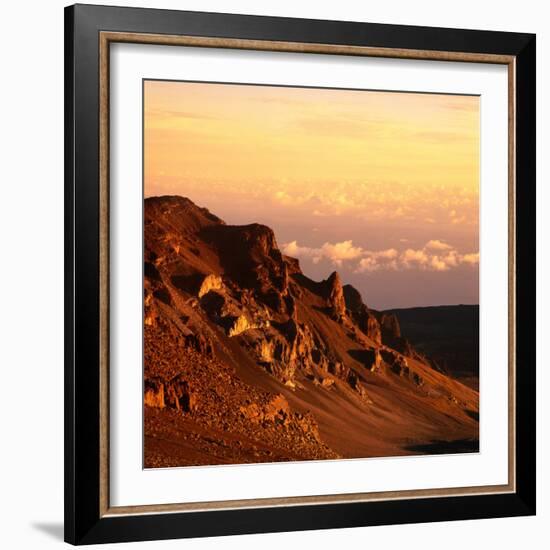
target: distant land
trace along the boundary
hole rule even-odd
[[[408,308],[404,309],[391,309],[386,312],[395,314],[398,319],[402,330],[416,350],[424,354],[429,358],[436,368],[458,379],[477,390],[479,383],[479,305],[444,305],[440,306]]]

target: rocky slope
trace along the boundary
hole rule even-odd
[[[272,230],[262,225],[229,226],[210,212],[181,197],[146,198],[144,213],[144,370],[145,466],[150,467],[398,455],[454,448],[458,451],[477,449],[479,393],[431,367],[430,362],[403,337],[396,315],[370,310],[354,287],[343,284],[335,271],[325,281],[316,282],[303,275],[297,260],[281,254]]]

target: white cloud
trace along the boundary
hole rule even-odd
[[[397,250],[393,248],[389,249],[388,249],[377,252],[369,252],[369,254],[373,254],[377,257],[391,260],[396,258],[399,254]]]
[[[398,269],[398,264],[396,260],[400,253],[394,248],[378,251],[365,251],[364,257],[359,262],[354,272],[368,272],[377,271],[381,269],[392,270]]]
[[[367,272],[376,271],[380,269],[380,265],[375,258],[371,257],[367,257],[361,259],[355,271],[358,272]]]
[[[461,263],[463,263],[463,257],[459,255],[457,251],[453,249],[449,251],[444,255],[446,265],[450,267],[455,267]]]
[[[306,257],[310,257],[315,264],[323,259],[327,259],[337,266],[341,266],[343,262],[359,258],[366,252],[360,247],[354,246],[352,240],[348,240],[335,243],[325,242],[321,247],[316,248],[300,246],[296,240],[282,245],[282,249],[283,253],[289,256]]]
[[[420,249],[408,248],[400,252],[396,248],[391,248],[375,251],[365,249],[359,246],[354,246],[352,239],[335,243],[326,242],[318,248],[299,245],[296,240],[282,245],[282,252],[289,256],[308,258],[316,264],[324,259],[341,268],[346,263],[357,273],[373,272],[383,270],[393,270],[416,269],[422,270],[444,272],[462,265],[468,265],[473,266],[479,264],[479,253],[460,254],[454,247],[440,240],[430,240]]]
[[[449,266],[447,264],[444,259],[437,256],[433,256],[429,258],[428,270],[429,269],[435,271],[445,271],[449,270]]]
[[[448,244],[440,240],[435,239],[437,240],[430,240],[427,244],[426,242],[425,248],[429,249],[438,250],[450,250],[452,247]]]
[[[423,265],[427,264],[428,260],[428,256],[424,250],[415,250],[408,248],[400,255],[400,259],[405,268],[413,265]]]
[[[423,248],[417,250],[409,248],[402,253],[399,257],[400,264],[406,269],[418,268],[419,269],[433,271],[447,271],[452,268],[463,264],[474,265],[479,264],[479,252],[467,254],[461,254],[454,248],[450,245],[440,240],[431,240],[426,243]]]
[[[466,254],[462,257],[462,262],[474,265],[479,263],[479,251],[478,253],[474,253]]]
[[[298,257],[313,257],[319,254],[320,249],[311,248],[298,245],[296,240],[289,243],[283,244],[281,248],[284,254],[289,256]]]
[[[326,242],[321,248],[322,256],[328,258],[337,265],[341,265],[343,261],[359,258],[364,252],[362,248],[353,246],[352,240],[345,241],[333,244]]]
[[[406,249],[399,257],[400,262],[403,267],[408,269],[413,268],[418,268],[423,270],[440,271],[447,271],[462,264],[475,265],[479,263],[479,253],[460,254],[454,247],[440,240],[431,240],[426,243],[422,249]]]
[[[376,251],[367,251],[366,256],[360,260],[355,269],[355,273],[369,272],[381,270],[397,270],[399,267],[397,259],[399,254],[397,250],[393,249],[386,249],[388,250]]]

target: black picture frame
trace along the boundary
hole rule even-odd
[[[76,5],[65,8],[65,541],[74,544],[83,544],[286,531],[533,515],[536,509],[535,456],[535,140],[535,35],[529,34],[330,21],[85,5]],[[516,244],[515,327],[517,367],[515,388],[516,468],[516,489],[512,493],[238,509],[107,516],[100,514],[100,347],[100,258],[99,129],[99,36],[101,31],[198,36],[312,44],[330,44],[395,49],[513,55],[516,75],[515,98],[515,240]]]

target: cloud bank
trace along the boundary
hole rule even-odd
[[[443,272],[464,265],[476,266],[479,262],[479,252],[462,254],[452,246],[440,240],[430,240],[420,249],[408,248],[399,252],[396,248],[373,251],[354,245],[352,239],[335,243],[326,242],[318,248],[302,246],[295,240],[281,246],[283,253],[289,256],[300,258],[309,258],[315,265],[324,259],[341,268],[345,264],[357,273],[373,272],[383,270],[399,270],[414,269]]]

